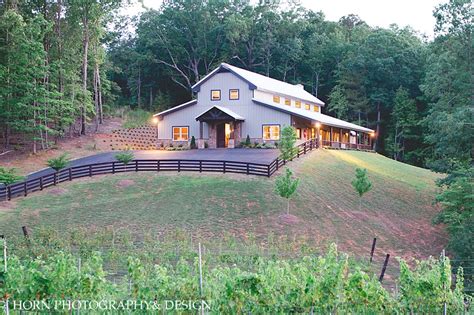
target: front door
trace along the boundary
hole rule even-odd
[[[222,123],[217,125],[217,147],[220,148],[225,148],[226,146],[226,132],[225,123]]]

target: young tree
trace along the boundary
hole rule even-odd
[[[47,166],[51,167],[52,168],[57,172],[60,170],[65,168],[68,164],[70,159],[66,153],[63,154],[56,158],[49,159],[47,162]]]
[[[133,152],[129,151],[126,151],[119,153],[115,155],[116,160],[126,165],[131,162],[134,158],[134,156]]]
[[[290,160],[294,157],[295,153],[295,145],[297,137],[296,132],[294,128],[290,126],[287,126],[282,129],[281,134],[281,140],[279,144],[279,148],[281,153],[281,158],[285,160]]]
[[[0,185],[9,185],[15,182],[19,181],[23,179],[23,176],[20,176],[16,174],[16,170],[13,168],[8,169],[0,167]]]
[[[372,184],[367,176],[367,170],[365,169],[357,168],[356,171],[356,176],[354,180],[352,181],[352,185],[359,196],[359,211],[361,211],[362,198],[364,194],[371,190]]]
[[[293,177],[292,171],[288,168],[286,168],[285,173],[277,177],[275,184],[275,190],[279,195],[281,197],[287,199],[287,214],[289,214],[290,204],[290,199],[295,193],[299,183],[299,179]]]

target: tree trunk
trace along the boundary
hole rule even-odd
[[[140,109],[141,105],[141,68],[139,67],[138,77],[137,86],[137,104]]]
[[[102,94],[101,81],[100,72],[100,68],[101,67],[97,66],[97,76],[98,94],[98,99],[99,117],[99,124],[102,124],[103,122],[103,105]]]
[[[97,62],[95,62],[94,67],[93,85],[94,91],[94,97],[95,117],[95,130],[97,133],[99,126],[99,112],[98,95],[98,91],[97,72]]]
[[[83,19],[84,30],[83,47],[83,63],[82,67],[83,81],[83,94],[85,99],[87,92],[87,80],[88,58],[89,40],[88,21],[86,16]],[[84,100],[81,104],[80,111],[81,117],[80,122],[81,120],[80,134],[85,136],[86,132],[86,110]]]
[[[149,102],[149,110],[152,110],[153,102],[153,91],[152,87],[150,87],[150,91],[149,95],[150,93],[149,97],[150,95]]]
[[[374,144],[374,151],[377,151],[379,142],[380,134],[381,113],[380,110],[380,102],[378,102],[377,105],[377,122],[375,139]]]

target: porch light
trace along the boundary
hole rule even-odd
[[[318,127],[318,130],[321,126],[321,125],[318,121],[315,125],[317,129]]]
[[[375,132],[374,132],[369,135],[373,138],[375,137]]]
[[[152,123],[154,124],[158,124],[158,118],[157,117],[153,117],[152,119]]]

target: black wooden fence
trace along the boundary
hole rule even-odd
[[[168,171],[181,172],[208,172],[233,173],[271,177],[280,167],[286,164],[287,161],[277,158],[269,164],[245,162],[216,160],[197,160],[175,159],[153,160],[134,160],[127,164],[118,161],[98,163],[67,168],[61,170],[57,172],[5,186],[0,186],[0,200],[10,200],[15,197],[26,196],[30,193],[43,190],[45,188],[56,185],[59,183],[83,177],[91,177],[97,175],[122,173],[125,172],[141,172],[145,171],[156,172],[164,172]],[[294,158],[298,157],[311,151],[317,147],[316,140],[310,140],[297,146],[295,153]]]

